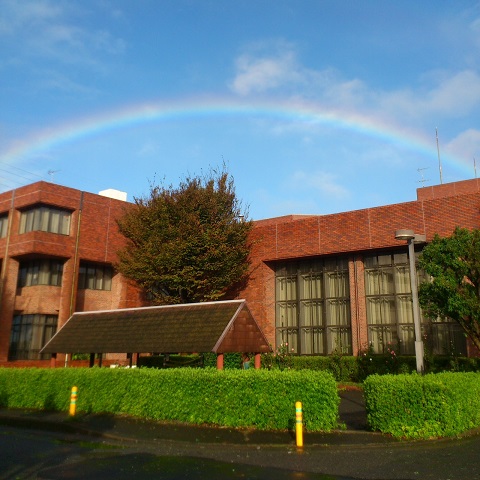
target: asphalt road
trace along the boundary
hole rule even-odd
[[[385,480],[480,480],[480,429],[462,438],[409,442],[396,440],[389,436],[368,431],[362,392],[345,391],[341,393],[340,420],[346,429],[328,433],[304,433],[304,448],[296,448],[294,432],[267,432],[155,422],[113,415],[97,415],[81,414],[71,418],[64,412],[0,409],[0,480],[41,479],[100,479],[105,480],[140,479],[144,480],[203,479],[326,480],[378,479]]]
[[[308,480],[349,480],[345,477],[333,476],[299,471],[294,469],[277,467],[269,464],[249,464],[242,461],[244,456],[248,461],[249,454],[240,450],[230,451],[228,460],[218,460],[210,457],[213,452],[225,456],[225,447],[197,446],[194,449],[166,442],[159,446],[125,443],[110,440],[108,442],[82,435],[63,434],[10,427],[2,427],[0,435],[0,476],[1,480],[40,479],[67,479],[78,480],[82,479],[123,480],[137,479],[148,480],[200,479],[219,480],[240,478],[242,479],[291,480],[300,478]]]
[[[2,425],[0,432],[0,480],[35,479],[101,479],[105,480],[142,479],[246,479],[285,480],[290,479],[321,480],[372,479],[401,479],[470,480],[480,479],[480,434],[460,439],[417,442],[383,442],[372,436],[375,443],[366,442],[362,434],[356,443],[350,438],[345,442],[341,442],[342,434],[336,435],[331,443],[308,445],[298,450],[293,443],[226,443],[222,441],[210,443],[198,438],[194,430],[190,438],[171,440],[153,437],[149,428],[147,436],[142,430],[136,438],[130,424],[131,438],[121,438],[116,435],[101,436],[82,433],[51,431]],[[354,433],[342,435],[356,438]]]

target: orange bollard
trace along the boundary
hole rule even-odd
[[[75,386],[74,386],[71,391],[70,404],[69,412],[70,416],[74,416],[76,412],[76,408],[77,396],[78,388]]]
[[[296,443],[297,447],[303,447],[303,424],[302,407],[302,403],[297,401],[295,405],[296,409]]]

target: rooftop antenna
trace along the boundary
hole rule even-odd
[[[423,167],[425,168],[418,168],[417,170],[420,174],[422,179],[417,182],[422,184],[422,187],[424,187],[424,183],[427,181],[429,181],[429,179],[425,179],[423,174],[424,170],[428,169],[428,167]]]
[[[48,172],[47,172],[51,179],[51,183],[54,183],[54,174],[60,171],[61,170],[48,170]]]
[[[441,184],[443,184],[442,168],[441,163],[439,146],[438,135],[438,130],[436,127],[436,138],[437,152],[439,165],[440,183]]]

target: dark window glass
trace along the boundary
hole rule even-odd
[[[8,214],[3,214],[5,215],[0,215],[0,238],[2,238],[6,237],[8,228]]]
[[[32,231],[42,231],[59,234],[69,235],[70,228],[71,212],[53,207],[47,206],[37,206],[21,212],[20,225],[20,233],[26,233]]]
[[[276,346],[285,345],[292,353],[326,355],[338,350],[344,353],[351,353],[351,325],[348,260],[344,258],[327,258],[281,263],[276,266]]]
[[[415,331],[414,326],[409,263],[407,253],[394,253],[365,257],[365,279],[366,309],[369,344],[375,353],[385,353],[389,350],[393,349],[404,355],[413,355],[415,351]],[[444,319],[433,322],[426,320],[420,311],[423,333],[427,335],[428,346],[434,354],[446,354],[453,350],[458,354],[466,354],[466,342],[461,330],[457,324]],[[419,284],[427,279],[423,271],[417,270],[417,280]]]
[[[81,289],[107,290],[111,290],[113,273],[113,268],[109,265],[86,263],[80,263],[79,274],[78,288]]]
[[[17,315],[13,318],[10,342],[9,356],[9,360],[19,360],[24,359],[31,360],[44,359],[49,358],[49,354],[39,354],[42,347],[52,338],[56,331],[58,317],[55,315],[30,314],[28,315]]]
[[[18,287],[41,285],[61,286],[62,282],[63,266],[63,261],[55,259],[34,259],[36,260],[23,261],[20,263],[18,281]]]

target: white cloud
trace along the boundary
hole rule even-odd
[[[480,77],[476,72],[469,70],[464,70],[442,81],[437,87],[432,90],[427,98],[426,106],[433,112],[438,112],[442,114],[455,115],[461,115],[467,113],[476,108],[480,102]]]
[[[337,181],[337,175],[322,171],[311,172],[297,171],[293,173],[292,182],[292,186],[304,189],[307,187],[316,190],[322,194],[340,199],[344,199],[350,195],[349,191],[339,183]]]
[[[6,35],[15,33],[27,27],[52,21],[62,15],[62,9],[58,3],[51,2],[47,0],[41,1],[36,0],[32,1],[2,0],[0,3],[0,34]]]
[[[299,61],[294,47],[290,44],[279,42],[274,48],[270,44],[263,48],[256,48],[239,56],[235,61],[236,73],[230,84],[232,91],[243,96],[260,93],[281,93],[292,98],[300,98],[307,101],[311,100],[323,104],[326,108],[358,110],[376,117],[411,125],[433,115],[437,118],[459,117],[470,113],[480,106],[480,76],[474,68],[450,72],[446,71],[426,72],[419,78],[417,86],[392,90],[375,89],[359,78],[346,78],[338,71],[332,68],[313,70],[302,65]]]
[[[14,37],[17,48],[23,48],[23,52],[30,57],[40,56],[53,58],[68,63],[92,64],[97,63],[93,60],[97,54],[114,54],[123,53],[125,49],[125,42],[105,30],[98,30],[81,27],[81,20],[85,14],[81,9],[81,5],[48,1],[44,0],[30,1],[0,0],[0,35]]]
[[[151,141],[147,141],[147,142],[140,146],[140,147],[137,152],[138,157],[139,156],[147,156],[147,157],[158,154],[159,149],[158,144],[155,142]]]
[[[52,69],[41,69],[36,71],[35,80],[32,82],[30,87],[32,91],[45,90],[53,90],[57,92],[61,91],[72,94],[93,95],[98,95],[100,92],[92,85],[88,85],[75,81],[74,79],[63,73]]]
[[[416,91],[412,89],[379,93],[378,98],[378,107],[393,114],[421,118],[428,115],[453,116],[462,116],[477,108],[480,101],[480,76],[472,70],[465,70],[449,75],[444,74],[432,80],[432,85],[428,88],[420,88]]]
[[[445,146],[445,150],[450,154],[458,158],[470,159],[473,160],[474,156],[480,169],[480,130],[468,129],[455,137]]]
[[[251,93],[262,92],[276,88],[299,80],[300,76],[298,72],[293,52],[287,51],[276,57],[263,57],[257,58],[248,54],[241,55],[236,61],[237,74],[231,85],[232,90],[236,93],[242,95],[247,95]]]

